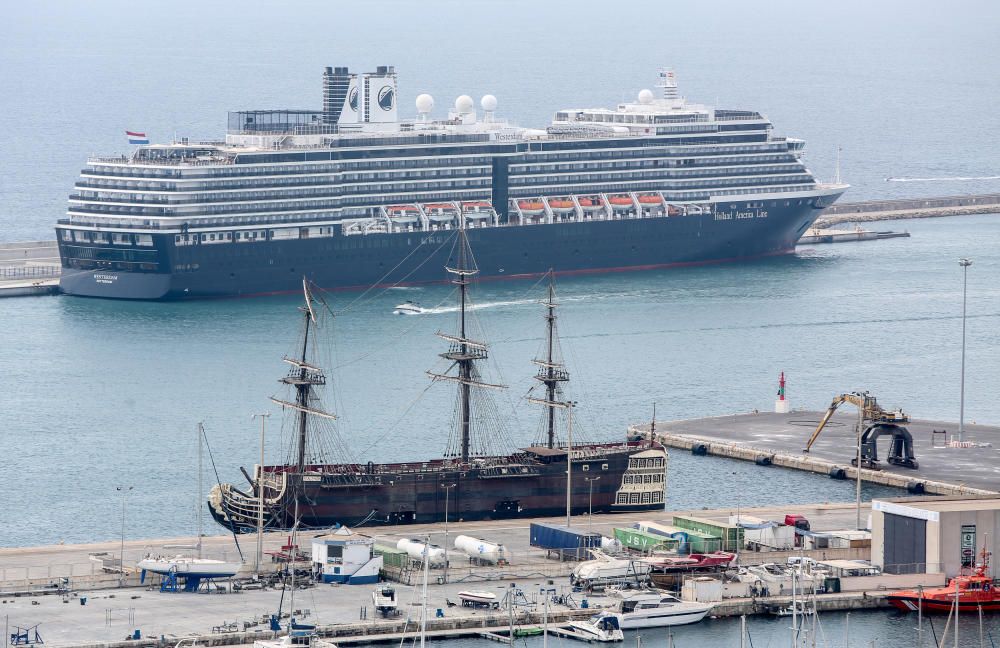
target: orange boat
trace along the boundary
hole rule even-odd
[[[542,202],[538,201],[521,200],[517,203],[520,210],[525,213],[532,214],[544,212],[544,206]]]
[[[582,209],[589,211],[597,210],[602,208],[603,204],[599,198],[593,197],[583,197],[578,199],[578,201]]]
[[[990,554],[984,550],[982,554],[982,562],[969,573],[957,576],[949,580],[946,586],[919,590],[902,590],[890,593],[887,597],[888,602],[896,608],[905,612],[916,611],[921,608],[923,612],[939,612],[948,613],[954,609],[957,597],[959,612],[991,612],[1000,611],[1000,595],[992,577],[988,575],[989,558]]]
[[[484,209],[482,208],[488,209],[492,207],[491,203],[484,201],[473,201],[469,202],[463,202],[462,205],[463,209],[473,209],[477,208]]]
[[[634,204],[632,198],[628,196],[613,196],[608,199],[613,208],[620,208],[618,209],[634,207]]]
[[[425,209],[433,209],[452,210],[456,209],[454,205],[450,203],[437,203],[433,204],[424,204]]]
[[[646,205],[657,205],[662,204],[663,200],[659,195],[653,194],[645,194],[638,197],[639,202]]]
[[[551,209],[559,211],[569,211],[574,209],[575,205],[571,200],[563,198],[556,199],[549,199],[549,205]]]

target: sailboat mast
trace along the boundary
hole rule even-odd
[[[460,352],[462,359],[458,360],[460,385],[461,445],[461,459],[463,463],[469,461],[470,445],[471,391],[470,383],[473,360],[469,357],[466,333],[466,318],[468,281],[465,274],[459,274],[457,281],[459,287],[461,299],[460,310]],[[460,232],[461,242],[459,253],[459,270],[465,270],[467,262],[466,253],[467,244],[464,229]]]
[[[547,319],[547,346],[546,389],[546,398],[551,402],[555,401],[557,381],[555,379],[553,362],[555,312],[554,291],[553,277],[550,272],[546,321]],[[553,449],[555,444],[555,408],[549,407],[548,412],[548,424],[547,447]]]
[[[311,385],[307,378],[307,370],[304,366],[299,366],[299,383],[295,386],[297,402],[300,408],[298,412],[299,416],[298,445],[297,470],[299,475],[303,475],[305,462],[307,418],[306,410],[310,407],[308,402]],[[309,296],[307,291],[307,306],[304,310],[305,322],[301,360],[304,365],[306,362],[311,320],[312,314],[308,304]]]
[[[482,381],[475,369],[475,362],[487,360],[488,356],[487,343],[468,338],[467,315],[469,301],[468,296],[468,286],[472,277],[479,272],[472,257],[466,232],[463,226],[458,232],[458,260],[457,267],[445,267],[448,273],[455,276],[450,282],[459,287],[459,325],[457,335],[447,334],[439,331],[436,335],[449,343],[449,349],[439,356],[450,361],[451,365],[442,374],[428,370],[427,374],[434,380],[459,383],[459,447],[449,446],[449,452],[454,456],[459,456],[462,463],[468,463],[471,453],[471,415],[471,388],[496,389],[505,389],[504,385],[487,383]],[[457,367],[457,375],[449,374]]]
[[[198,476],[197,480],[198,486],[198,496],[196,499],[197,540],[197,558],[202,558],[202,537],[203,533],[202,524],[203,524],[201,506],[201,501],[203,470],[203,443],[204,431],[203,424],[199,421],[198,428],[198,468]]]
[[[535,378],[545,386],[545,399],[528,399],[531,403],[539,404],[547,408],[546,417],[546,446],[551,449],[556,447],[556,429],[555,408],[565,408],[566,404],[556,400],[559,383],[569,381],[569,375],[557,354],[556,320],[557,322],[554,281],[554,274],[550,269],[549,274],[549,283],[547,299],[544,303],[546,310],[544,317],[546,321],[546,348],[543,358],[532,361],[540,367]]]

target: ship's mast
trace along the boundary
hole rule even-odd
[[[295,402],[291,402],[272,397],[271,401],[287,409],[294,409],[298,414],[297,423],[296,472],[298,477],[293,484],[293,494],[296,504],[301,493],[300,483],[305,470],[306,462],[308,417],[312,415],[335,420],[336,416],[312,407],[311,402],[314,387],[326,385],[326,377],[322,370],[308,362],[308,347],[312,325],[317,321],[313,307],[313,300],[308,283],[304,278],[303,285],[305,304],[300,308],[304,316],[303,341],[299,358],[283,358],[284,362],[293,366],[280,382],[293,387],[296,392]],[[297,508],[293,526],[297,525]],[[262,483],[259,488],[264,488]]]
[[[448,371],[457,366],[457,375],[427,372],[432,379],[459,383],[459,421],[460,443],[459,456],[463,463],[468,462],[471,454],[471,422],[472,418],[471,387],[503,389],[503,385],[486,383],[480,380],[475,369],[475,363],[488,358],[487,345],[483,342],[471,339],[467,335],[468,286],[472,277],[479,272],[472,258],[465,229],[462,227],[458,233],[458,259],[457,268],[446,267],[446,271],[454,276],[451,282],[459,288],[459,325],[458,336],[438,332],[437,335],[450,343],[449,350],[439,356],[453,362]]]
[[[546,307],[545,319],[547,324],[547,342],[544,358],[533,361],[539,368],[535,379],[545,385],[546,391],[545,399],[528,399],[531,402],[547,407],[547,447],[551,449],[555,447],[555,409],[565,407],[565,403],[556,401],[557,390],[560,383],[569,381],[569,374],[564,365],[556,355],[556,308],[554,282],[554,274],[550,270],[547,302],[543,302]]]

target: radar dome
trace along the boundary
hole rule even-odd
[[[492,112],[496,110],[498,102],[496,97],[491,94],[487,94],[482,97],[480,104],[482,109],[487,112]]]
[[[434,106],[434,100],[432,96],[428,94],[420,94],[416,99],[416,106],[418,113],[425,114],[431,112]]]
[[[642,89],[638,95],[638,99],[639,103],[644,104],[648,104],[652,103],[654,95],[651,90],[647,89]]]
[[[455,109],[458,114],[467,114],[473,112],[474,101],[469,95],[460,95],[455,101]]]

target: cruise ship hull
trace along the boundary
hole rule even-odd
[[[130,272],[125,252],[113,246],[91,246],[85,263],[79,263],[79,250],[59,236],[64,269],[59,288],[66,294],[106,298],[167,300],[271,294],[299,290],[303,275],[325,289],[367,288],[376,285],[407,285],[441,282],[441,266],[447,265],[455,244],[454,229],[437,230],[211,244],[175,245],[175,234],[153,234],[153,248],[143,252],[155,271]],[[589,273],[735,261],[794,252],[795,241],[842,192],[817,190],[813,196],[714,204],[712,210],[703,214],[473,228],[467,232],[482,278],[510,278],[538,275],[553,269],[557,274]]]

